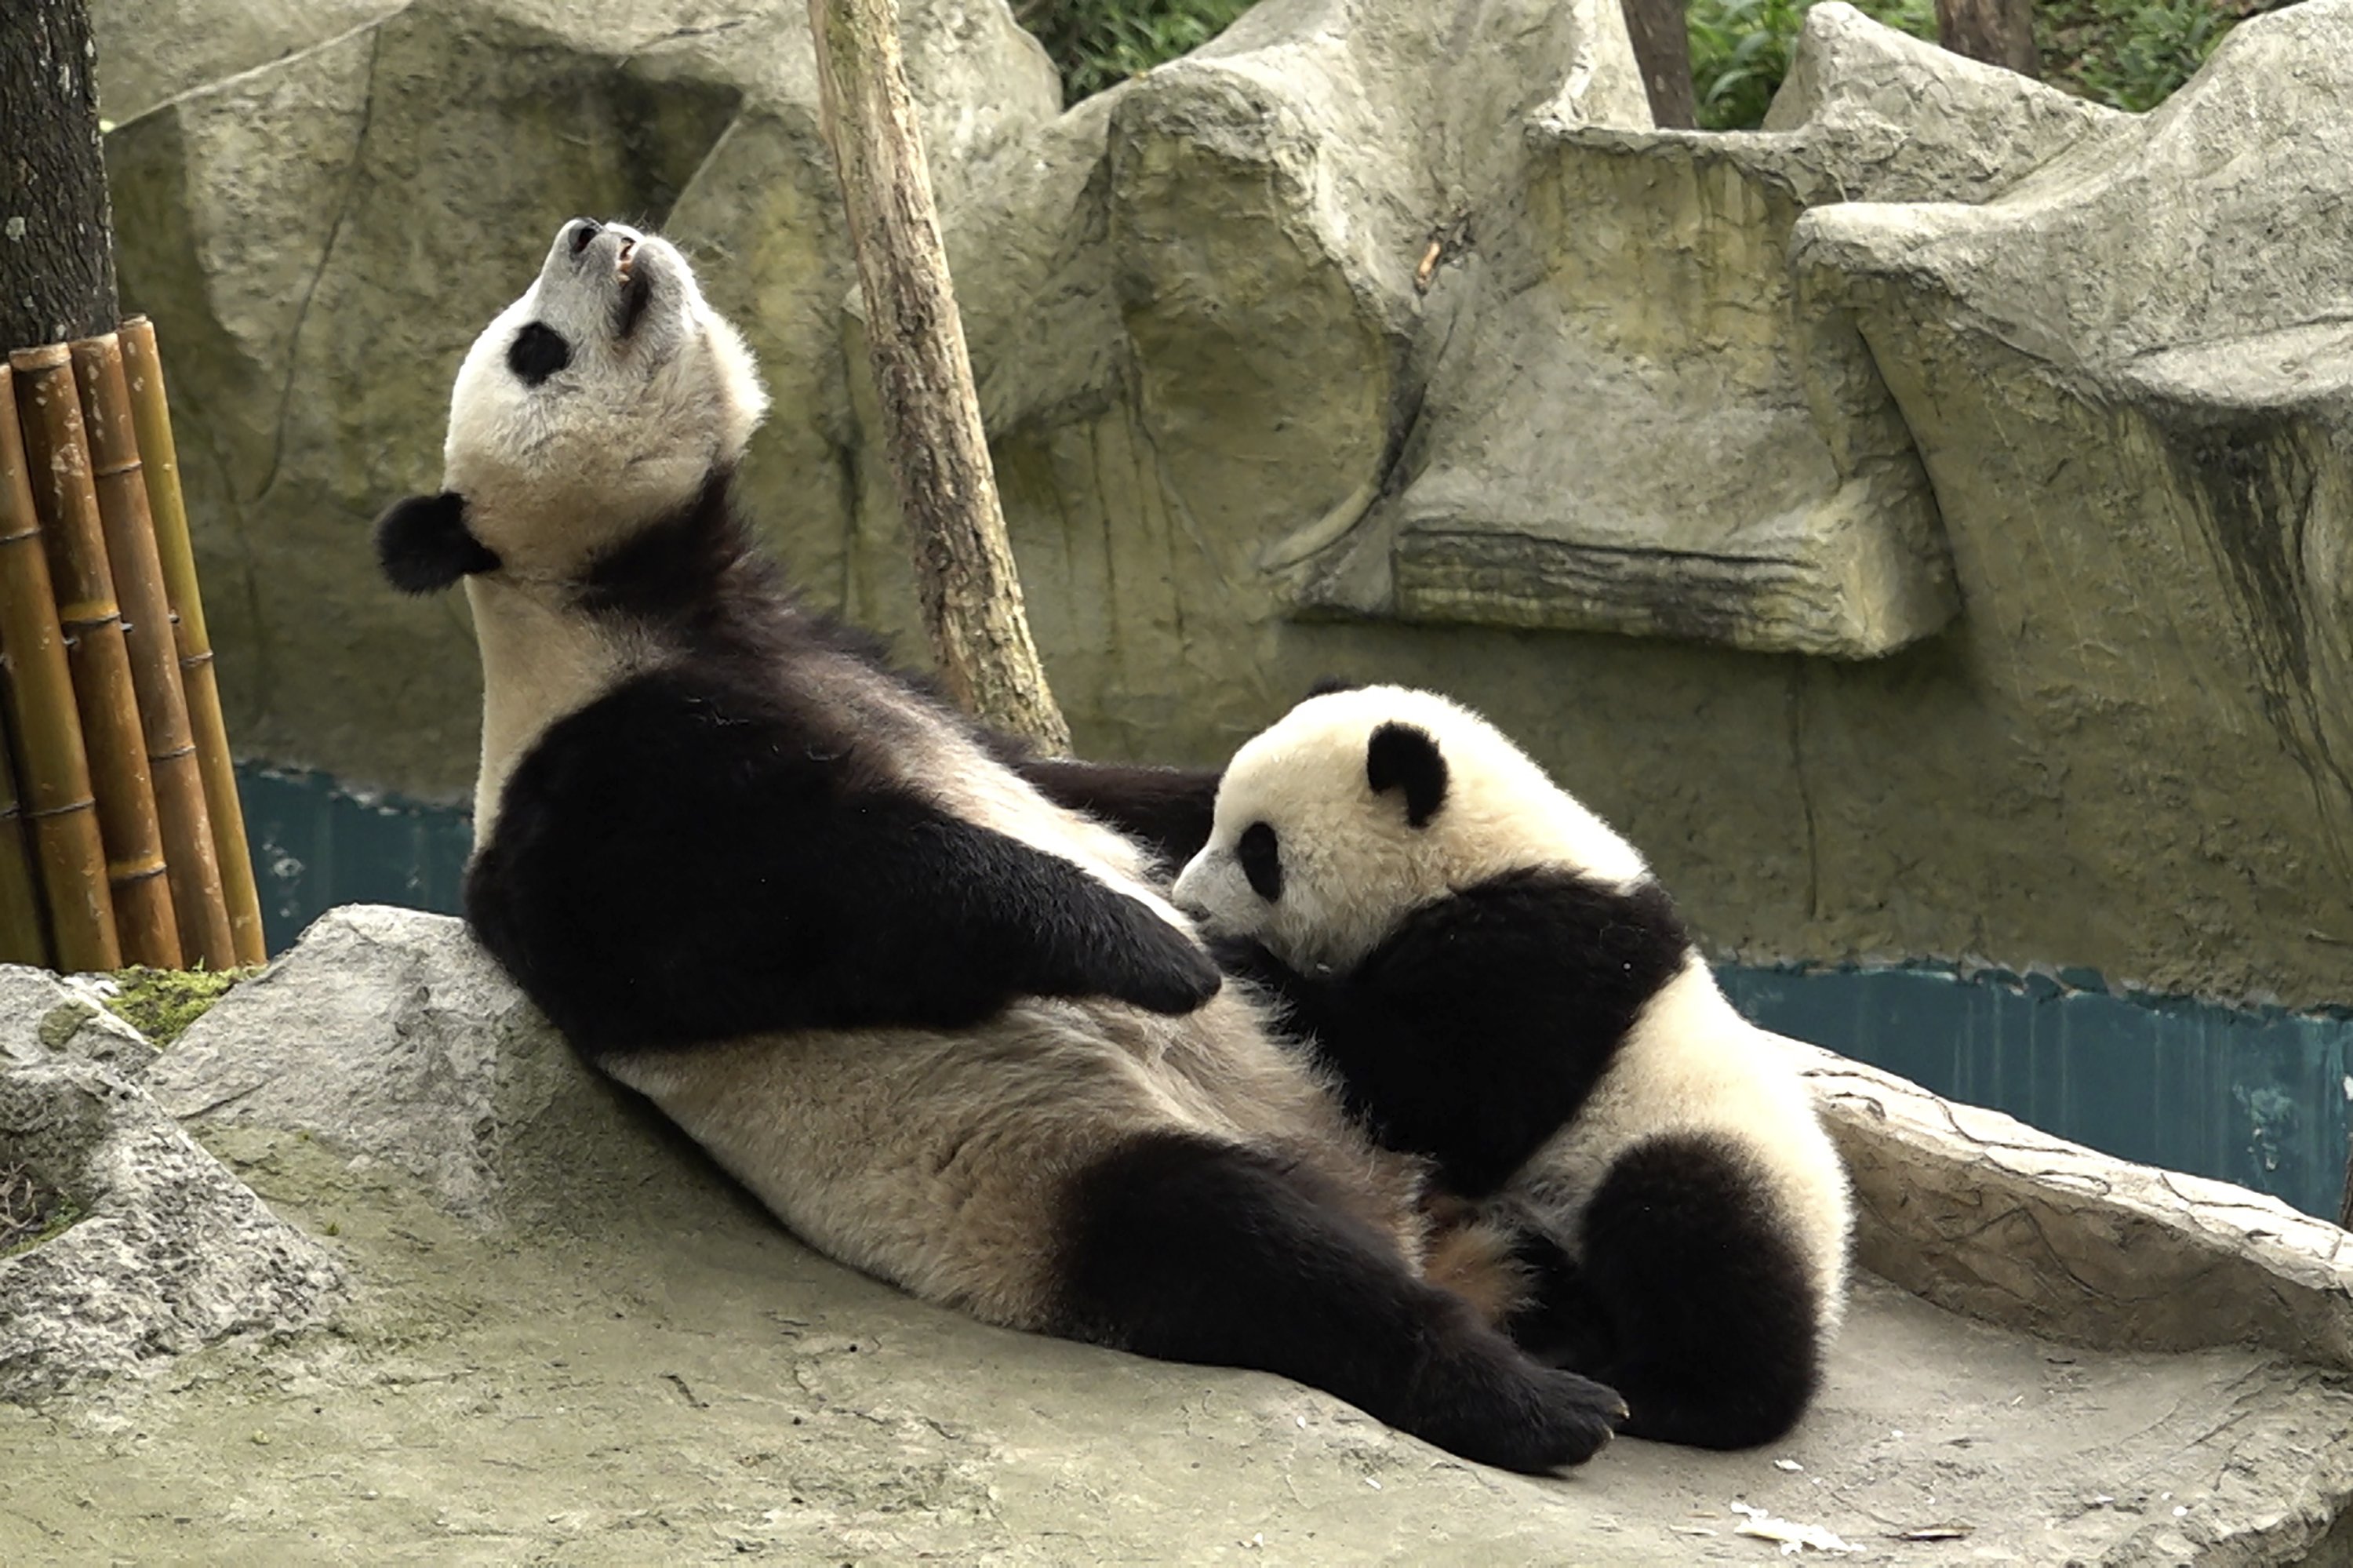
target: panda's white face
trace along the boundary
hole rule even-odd
[[[1174,900],[1215,936],[1250,937],[1303,973],[1352,969],[1415,907],[1509,870],[1546,866],[1575,871],[1622,889],[1649,875],[1639,853],[1481,716],[1433,693],[1373,686],[1312,697],[1238,750],[1220,781],[1210,837],[1174,885]]]
[[[445,488],[464,499],[467,526],[515,578],[563,577],[635,527],[691,502],[712,473],[737,462],[767,403],[750,355],[734,329],[708,306],[684,258],[670,242],[623,226],[582,218],[568,222],[557,235],[536,282],[483,331],[457,376],[445,451]]]

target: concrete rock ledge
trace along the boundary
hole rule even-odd
[[[54,1218],[47,1236],[0,1260],[0,1399],[31,1403],[90,1377],[144,1368],[234,1334],[280,1336],[321,1323],[343,1295],[343,1272],[313,1239],[275,1217],[254,1192],[190,1139],[145,1093],[100,1058],[122,1047],[110,1028],[50,1028],[60,1047],[58,1060],[28,1062],[14,1053],[0,1057],[0,1167],[17,1172]],[[43,975],[11,970],[0,990],[12,1003],[30,1002],[43,1022],[77,1018],[85,1003]],[[72,1047],[85,1034],[99,1050],[85,1055]],[[8,1033],[27,1014],[10,1014]]]
[[[1857,1187],[1859,1260],[1865,1268],[1924,1298],[1981,1320],[2101,1348],[2169,1351],[2251,1342],[2345,1372],[2353,1366],[2353,1235],[2271,1198],[2226,1182],[2122,1161],[2046,1134],[1999,1112],[1947,1101],[1905,1080],[1795,1041]]]
[[[2248,1194],[2103,1160],[1817,1052],[1811,1065],[1865,1198],[1867,1266],[1819,1409],[1788,1442],[1758,1453],[1715,1456],[1623,1441],[1577,1475],[1544,1481],[1478,1470],[1278,1378],[1155,1362],[988,1329],[871,1283],[799,1247],[653,1115],[581,1069],[453,920],[385,908],[334,912],[261,979],[235,990],[146,1072],[153,1093],[64,1049],[0,1069],[0,1101],[100,1105],[185,1144],[160,1101],[243,1180],[210,1166],[242,1202],[349,1282],[322,1328],[195,1348],[206,1334],[144,1347],[146,1377],[25,1381],[0,1414],[0,1562],[220,1556],[600,1563],[850,1560],[1695,1563],[1778,1561],[1732,1504],[1835,1531],[1858,1561],[2240,1564],[2353,1561],[2353,1393],[2346,1389],[2342,1236]],[[0,1325],[20,1319],[26,1265],[52,1282],[79,1276],[93,1218],[0,1266]],[[73,1012],[73,994],[47,978],[0,974],[0,1042]],[[269,1319],[267,1282],[227,1292],[228,1315]],[[6,1110],[0,1139],[23,1140],[38,1119]],[[1901,1538],[1966,1527],[1963,1543]]]

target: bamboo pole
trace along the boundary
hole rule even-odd
[[[237,966],[215,849],[201,770],[181,678],[177,649],[118,337],[108,332],[69,344],[111,572],[118,597],[165,856],[166,874],[185,962],[221,970]]]
[[[177,969],[182,958],[121,613],[117,607],[69,349],[58,344],[13,352],[28,463],[55,584],[92,779],[122,957],[132,964]]]
[[[920,129],[902,69],[893,0],[807,0],[816,44],[821,125],[834,154],[867,314],[867,338],[888,453],[909,535],[923,614],[946,691],[965,711],[1059,754],[1071,750],[1070,730],[1050,690],[1026,618],[941,237]]]
[[[0,363],[0,666],[5,666],[8,715],[17,751],[57,963],[66,970],[110,970],[122,966],[113,905],[79,715],[40,524],[29,482],[10,366]]]
[[[0,746],[0,962],[46,967],[51,962],[41,916],[40,898],[26,842],[26,826],[15,768],[6,746]]]
[[[260,965],[268,957],[259,895],[227,731],[176,460],[176,450],[153,326],[144,315],[127,317],[119,332],[156,543],[174,618],[174,640],[211,825],[214,849],[238,965]]]

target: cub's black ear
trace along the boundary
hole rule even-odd
[[[1303,700],[1338,693],[1361,689],[1361,683],[1329,675],[1318,678],[1308,689]]]
[[[1366,771],[1369,786],[1376,794],[1402,787],[1409,826],[1424,828],[1442,804],[1448,786],[1448,768],[1432,736],[1419,726],[1390,721],[1374,730],[1367,747]]]
[[[466,575],[497,569],[501,559],[471,534],[467,525],[465,499],[455,493],[445,492],[434,496],[413,496],[396,503],[381,516],[375,526],[375,543],[381,569],[393,587],[407,594],[421,595],[445,588]]]

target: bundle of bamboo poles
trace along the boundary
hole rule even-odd
[[[153,332],[143,317],[131,317],[116,334],[14,352],[0,367],[0,959],[82,971],[124,966],[234,968],[265,957],[259,901],[215,679]]]

